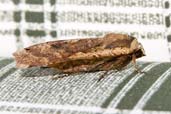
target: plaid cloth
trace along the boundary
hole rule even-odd
[[[152,1],[144,0],[121,0],[123,1],[115,0],[0,0],[0,48],[5,50],[0,50],[0,56],[11,56],[12,53],[18,49],[37,43],[51,40],[68,38],[81,37],[95,37],[102,36],[108,32],[123,33],[129,34],[134,36],[142,40],[144,46],[147,51],[148,58],[144,60],[161,61],[170,61],[171,57],[169,53],[171,37],[170,26],[170,0],[150,0]],[[161,53],[156,55],[156,51]],[[155,44],[152,47],[151,44]]]
[[[57,37],[57,23],[55,5],[56,0],[0,0],[0,42],[1,48],[5,48],[7,52],[0,52],[0,56],[11,56],[11,53],[18,49],[22,48],[26,46],[40,42],[43,42],[48,40],[52,40]],[[10,44],[10,48],[8,45],[6,44]]]
[[[104,79],[99,82],[97,80],[101,72],[78,74],[71,75],[71,76],[56,80],[53,80],[49,77],[59,75],[55,70],[47,68],[45,69],[40,68],[20,69],[15,69],[15,62],[11,59],[1,58],[0,63],[0,111],[5,112],[19,113],[23,113],[64,114],[106,114],[126,114],[130,113],[153,114],[171,114],[171,63],[138,63],[139,67],[146,73],[138,74],[134,72],[134,68],[130,66],[126,69],[119,72],[111,71]]]

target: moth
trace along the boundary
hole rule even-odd
[[[146,55],[145,54],[143,46],[138,42],[136,38],[125,34],[120,34],[110,33],[100,38],[73,39],[69,40],[64,40],[52,41],[38,44],[25,48],[21,50],[17,51],[13,54],[16,60],[16,65],[18,68],[41,67],[49,67],[54,68],[61,72],[62,73],[66,74],[84,72],[106,71],[106,72],[110,70],[120,70],[126,66],[132,61],[134,65],[136,70],[138,70],[138,67],[136,65],[136,59]],[[101,75],[99,79],[100,80],[106,75]]]

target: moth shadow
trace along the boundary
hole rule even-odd
[[[51,68],[37,67],[31,67],[33,68],[22,69],[23,72],[21,76],[24,77],[40,77],[49,76],[53,76],[57,74],[60,74],[58,73],[60,72],[55,69]]]

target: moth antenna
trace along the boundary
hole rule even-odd
[[[104,78],[107,73],[107,71],[106,71],[101,75],[100,76],[97,81],[98,82],[99,82]]]

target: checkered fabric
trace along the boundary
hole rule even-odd
[[[49,40],[52,38],[56,38],[57,36],[56,27],[57,27],[56,23],[57,24],[55,5],[55,0],[13,0],[13,2],[15,5],[15,10],[13,14],[13,18],[15,23],[17,23],[18,26],[17,27],[14,31],[15,35],[18,36],[18,42],[19,43],[23,41],[24,43],[24,39],[21,38],[23,37],[19,37],[19,36],[23,36],[26,40],[27,42],[30,38],[32,43],[37,42],[40,40],[42,41]]]
[[[5,48],[7,52],[0,52],[0,56],[10,56],[12,55],[10,54],[16,50],[35,43],[42,42],[49,40],[54,40],[52,39],[57,38],[57,28],[56,9],[56,5],[55,7],[56,0],[0,0],[0,42],[1,48]],[[9,44],[11,46],[6,46]]]

